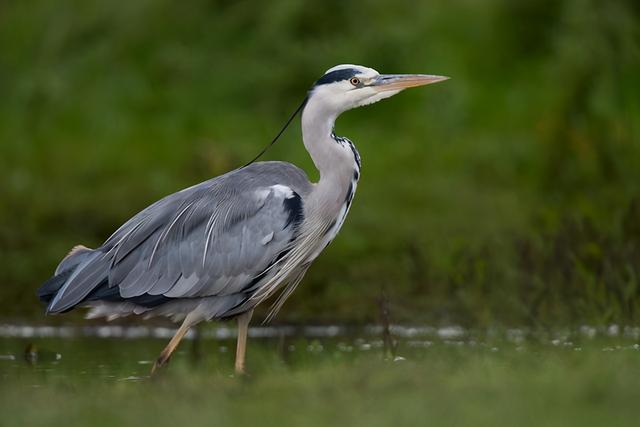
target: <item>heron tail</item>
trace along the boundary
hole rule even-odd
[[[41,302],[49,306],[52,301],[74,272],[80,265],[90,260],[91,255],[94,251],[82,245],[79,245],[74,247],[64,259],[60,263],[56,269],[54,276],[47,280],[37,291],[37,295]]]
[[[59,290],[64,284],[69,277],[73,270],[67,270],[59,274],[54,276],[49,279],[43,284],[40,287],[37,291],[37,295],[41,302],[47,305],[49,304]]]

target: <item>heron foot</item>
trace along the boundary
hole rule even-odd
[[[235,366],[235,372],[237,376],[245,376],[245,365],[246,349],[248,330],[249,324],[254,310],[250,310],[237,317],[238,323],[238,331]]]
[[[154,363],[151,370],[150,375],[153,376],[157,373],[159,369],[166,365],[169,362],[170,358],[170,354],[164,354],[165,352],[163,351]]]
[[[157,370],[166,364],[169,360],[172,354],[182,339],[186,334],[191,326],[198,322],[198,320],[194,320],[194,315],[197,319],[197,315],[192,312],[186,316],[182,324],[170,341],[167,346],[163,349],[158,358],[154,364],[151,370],[151,376],[153,376]]]

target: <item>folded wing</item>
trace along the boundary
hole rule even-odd
[[[76,264],[73,259],[64,259],[55,275],[65,279],[63,284],[49,303],[48,312],[64,312],[83,302],[96,300],[127,301],[151,307],[178,298],[191,298],[249,293],[269,268],[290,246],[296,237],[304,212],[302,195],[309,184],[301,170],[285,168],[284,173],[281,163],[276,170],[269,164],[262,163],[230,173],[166,197],[139,213],[121,227],[99,248],[88,253],[84,251],[78,255],[83,257]],[[71,267],[65,270],[65,264]]]

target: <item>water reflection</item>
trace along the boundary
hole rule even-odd
[[[597,327],[584,325],[575,329],[535,330],[524,328],[490,329],[483,331],[470,330],[457,325],[438,327],[423,325],[390,325],[390,333],[399,338],[435,337],[449,341],[463,340],[480,334],[489,337],[500,337],[517,344],[531,338],[541,339],[548,338],[553,345],[560,345],[566,343],[570,337],[578,336],[588,338],[621,336],[632,339],[640,339],[640,327],[612,325]],[[177,329],[167,327],[142,325],[136,326],[108,325],[76,326],[43,326],[0,324],[0,337],[11,338],[66,338],[89,337],[134,339],[149,338],[170,339]],[[342,325],[300,326],[285,326],[255,326],[250,328],[249,337],[256,338],[301,337],[316,338],[332,338],[348,336],[382,336],[383,326],[369,325],[362,327],[351,327]],[[227,340],[235,337],[235,328],[221,325],[201,329],[200,334],[205,339]],[[185,338],[193,339],[196,333],[192,329]]]
[[[640,328],[614,325],[603,327],[582,326],[574,329],[538,330],[519,328],[472,330],[457,326],[436,327],[425,325],[394,325],[389,328],[395,344],[390,352],[383,327],[372,325],[358,328],[340,325],[324,326],[260,326],[251,328],[249,334],[252,339],[249,357],[256,370],[273,368],[278,366],[296,368],[322,363],[333,363],[337,360],[347,363],[371,357],[391,362],[411,362],[427,357],[449,357],[457,352],[476,353],[492,357],[502,357],[515,354],[531,354],[542,347],[549,351],[572,352],[603,352],[640,351]],[[52,377],[97,378],[109,381],[130,382],[144,381],[155,356],[174,333],[174,329],[166,327],[109,325],[60,327],[0,324],[0,379],[21,375],[27,370],[38,375],[44,380]],[[235,344],[235,328],[211,325],[191,332],[186,338],[192,343],[182,345],[175,355],[171,365],[180,365],[180,369],[203,368],[216,372],[232,372]]]

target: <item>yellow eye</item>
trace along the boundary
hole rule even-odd
[[[352,77],[350,80],[350,83],[354,86],[356,86],[360,84],[360,80],[356,77]]]

